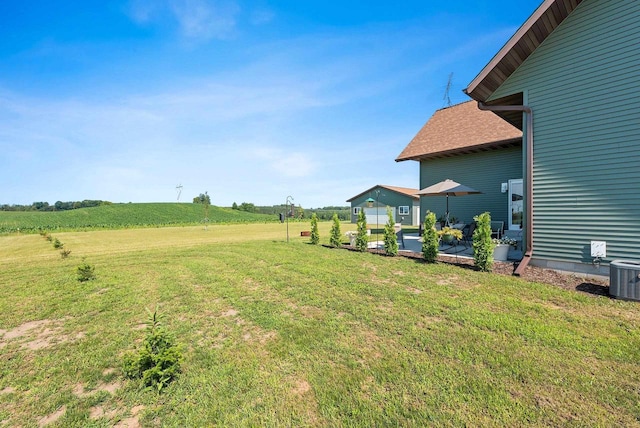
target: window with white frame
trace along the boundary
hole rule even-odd
[[[401,215],[409,215],[409,206],[399,206],[398,209],[398,214]]]
[[[360,213],[361,209],[361,207],[354,207],[353,209],[353,213],[354,215],[358,215]]]

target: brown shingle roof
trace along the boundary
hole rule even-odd
[[[465,153],[485,150],[492,147],[500,147],[521,144],[522,132],[490,111],[479,110],[475,101],[469,101],[460,104],[437,110],[397,158],[396,161],[413,160],[449,156],[460,153]]]
[[[385,185],[376,185],[347,200],[346,202],[350,202],[355,199],[359,197],[372,191],[377,188],[381,188],[388,189],[395,192],[407,195],[416,200],[420,199],[416,194],[420,189],[401,187]]]

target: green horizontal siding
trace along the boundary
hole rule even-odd
[[[378,198],[378,203],[382,206],[391,206],[395,211],[396,221],[405,225],[413,225],[414,213],[413,206],[418,203],[409,196],[384,188],[380,188],[379,196],[376,196],[375,190],[369,193],[362,195],[351,201],[351,223],[357,223],[357,215],[353,215],[353,207],[363,207],[367,206],[366,200],[370,198],[374,199]],[[398,211],[398,206],[409,206],[409,214],[401,216]]]
[[[465,223],[470,223],[475,215],[486,211],[490,212],[493,220],[505,222],[505,229],[507,224],[509,212],[508,199],[508,193],[501,193],[501,183],[506,182],[510,179],[522,179],[522,155],[520,146],[512,148],[426,161],[421,162],[420,173],[420,185],[421,189],[448,178],[482,192],[483,193],[449,198],[449,209],[451,214]],[[421,213],[423,220],[427,210],[434,212],[439,217],[446,212],[446,198],[442,196],[422,196],[421,201]]]
[[[585,0],[491,97],[495,99],[522,91],[534,113],[534,258],[590,264],[590,240],[607,241],[607,261],[620,258],[640,259],[640,48],[640,2],[628,0]]]

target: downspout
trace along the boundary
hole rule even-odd
[[[490,106],[478,101],[478,109],[495,112],[498,111],[520,111],[526,114],[526,182],[527,193],[526,228],[526,248],[522,259],[514,271],[514,275],[520,276],[529,263],[531,259],[533,251],[533,114],[532,110],[529,106],[519,105]]]

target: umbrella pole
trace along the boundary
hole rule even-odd
[[[448,227],[450,227],[449,214],[449,209],[448,204],[449,200],[449,196],[450,195],[446,194],[446,220],[445,225]]]

